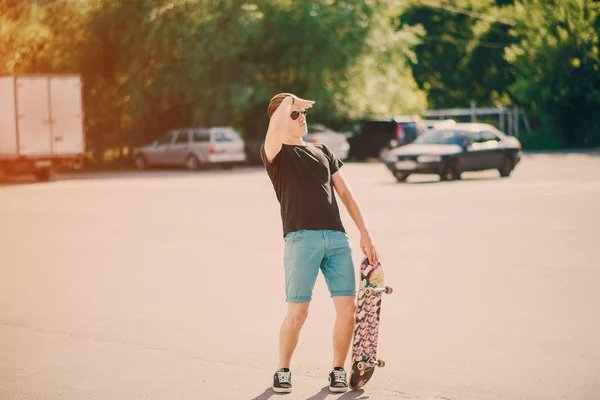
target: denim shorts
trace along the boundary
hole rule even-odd
[[[286,302],[309,302],[312,298],[313,289],[320,269],[322,271],[331,296],[354,296],[356,292],[355,274],[351,250],[347,234],[341,231],[329,230],[299,230],[285,235],[285,246],[284,257]]]

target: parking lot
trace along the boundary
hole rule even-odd
[[[277,399],[270,387],[277,360],[279,326],[285,314],[282,261],[283,247],[279,209],[270,181],[261,167],[250,167],[224,171],[160,171],[62,174],[54,182],[37,184],[21,179],[0,184],[0,399]],[[497,172],[465,173],[462,181],[440,182],[433,176],[410,177],[408,183],[398,183],[380,163],[348,164],[342,169],[361,206],[379,250],[387,281],[395,293],[384,298],[378,356],[386,362],[364,390],[334,396],[326,391],[334,313],[322,275],[318,277],[314,299],[292,363],[294,390],[289,399],[448,399],[455,400],[546,399],[600,400],[600,265],[597,248],[600,242],[600,154],[529,154],[508,179],[500,179]],[[357,268],[361,258],[358,232],[342,206],[342,216],[352,243]]]

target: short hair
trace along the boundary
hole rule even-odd
[[[286,97],[290,96],[295,97],[293,94],[289,93],[280,93],[276,95],[270,100],[270,101],[267,112],[268,118],[270,119],[281,103]]]

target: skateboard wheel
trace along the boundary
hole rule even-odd
[[[385,365],[385,361],[382,360],[378,360],[379,366],[381,368],[383,368]]]
[[[357,365],[357,367],[359,371],[363,371],[366,370],[367,367],[365,363],[361,361]]]
[[[369,287],[365,289],[365,293],[367,296],[371,296],[375,294],[374,289]]]
[[[392,294],[393,292],[393,288],[388,286],[384,287],[386,288],[386,293],[388,294]]]

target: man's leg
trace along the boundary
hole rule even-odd
[[[288,234],[285,239],[284,265],[285,269],[285,291],[288,304],[288,311],[280,329],[279,368],[290,368],[290,362],[298,340],[301,329],[307,317],[313,290],[325,251],[323,234],[319,231],[302,230]]]
[[[336,367],[344,367],[346,358],[349,350],[353,334],[355,313],[356,307],[354,302],[355,298],[354,296],[336,296],[333,297],[336,313],[336,319],[333,332],[333,339],[334,355],[332,369]]]
[[[290,368],[290,364],[293,353],[296,347],[301,329],[308,315],[309,302],[305,302],[301,303],[288,303],[288,311],[286,317],[281,325],[280,334],[279,363],[278,369],[285,368]]]
[[[343,368],[351,344],[354,328],[356,284],[352,253],[346,234],[338,231],[328,231],[327,238],[327,249],[323,263],[321,267],[331,295],[333,299],[336,312],[336,319],[333,334],[333,368]]]

